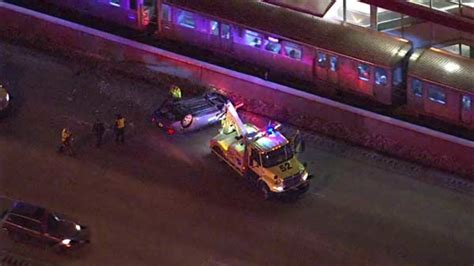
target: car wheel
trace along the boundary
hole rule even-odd
[[[28,236],[24,234],[11,231],[8,231],[9,234],[12,239],[16,242],[25,242],[29,240],[30,239],[29,236]]]
[[[260,180],[259,185],[260,192],[262,199],[266,200],[270,199],[271,195],[271,192],[269,188],[265,182],[261,181]]]
[[[58,253],[56,254],[61,254],[65,253],[67,249],[63,246],[60,244],[53,244],[52,247],[53,252]]]
[[[186,114],[182,120],[181,119],[181,124],[183,128],[187,128],[190,127],[193,121],[193,116],[191,114],[187,114],[187,116]]]

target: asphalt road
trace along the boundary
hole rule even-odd
[[[428,180],[456,177],[382,156],[358,156],[369,152],[307,132],[307,150],[301,156],[316,176],[307,195],[296,202],[276,201],[262,202],[255,190],[224,164],[217,161],[209,152],[208,141],[217,129],[211,128],[185,136],[167,136],[149,124],[148,113],[165,97],[167,82],[152,84],[123,77],[102,67],[0,42],[0,77],[12,90],[16,105],[12,116],[0,122],[0,195],[36,203],[69,215],[92,229],[92,242],[88,247],[68,255],[58,255],[45,248],[12,242],[4,234],[0,235],[0,249],[59,265],[444,265],[472,265],[474,261],[474,223],[473,194],[460,192]],[[93,147],[91,124],[97,115],[110,125],[118,111],[129,120],[125,145],[115,145],[111,131],[107,130],[106,143],[100,150]],[[76,138],[77,157],[73,158],[56,154],[61,128],[67,125],[72,128]]]

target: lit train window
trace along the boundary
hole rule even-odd
[[[262,39],[258,33],[249,30],[245,30],[245,43],[250,46],[257,47],[257,48],[261,47],[262,43]]]
[[[178,16],[178,24],[184,27],[195,29],[196,25],[194,18],[192,13],[185,11],[181,11],[181,12]]]
[[[218,36],[219,34],[219,23],[216,21],[212,21],[211,19],[210,24],[210,31],[211,35]]]
[[[439,87],[433,85],[429,85],[428,92],[428,97],[431,101],[436,102],[441,104],[445,104],[446,102],[446,95],[443,90]]]
[[[412,82],[412,90],[414,95],[417,96],[422,97],[423,95],[423,84],[420,80],[416,79],[413,79]]]
[[[281,44],[280,44],[278,39],[272,37],[268,37],[268,40],[265,40],[265,50],[269,51],[273,53],[279,54],[281,50]]]
[[[370,78],[370,69],[368,65],[364,64],[360,64],[358,65],[358,69],[359,79],[361,80],[368,81]]]
[[[162,20],[165,21],[171,22],[172,18],[171,20],[171,10],[170,6],[163,4],[162,7]]]
[[[387,73],[385,69],[381,68],[376,68],[375,71],[375,83],[378,85],[386,85],[387,83]]]
[[[291,43],[284,42],[284,47],[285,55],[289,57],[297,60],[301,60],[302,56],[302,52],[301,48],[298,45]]]
[[[463,95],[462,98],[462,106],[463,110],[468,111],[470,111],[472,108],[472,104],[471,97],[467,95]]]
[[[325,53],[318,52],[318,65],[321,67],[325,68],[326,66],[326,64],[327,58]]]
[[[109,3],[111,5],[115,6],[120,7],[120,0],[110,0]]]
[[[330,70],[333,71],[337,71],[338,60],[336,56],[331,56],[330,59]]]
[[[221,24],[221,38],[226,39],[230,39],[231,37],[231,29],[230,25],[226,24]]]

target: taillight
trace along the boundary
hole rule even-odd
[[[241,108],[244,104],[245,103],[241,102],[239,104],[238,102],[235,106],[234,105],[235,109],[237,109]]]
[[[175,130],[172,128],[168,128],[167,131],[168,134],[171,135],[175,134]]]

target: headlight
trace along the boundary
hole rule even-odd
[[[9,102],[10,98],[8,93],[7,93],[5,98],[7,102]]]
[[[280,192],[284,190],[283,186],[273,186],[273,189]]]
[[[301,178],[302,178],[303,181],[306,181],[308,177],[308,172],[304,172]]]
[[[81,226],[77,224],[76,223],[75,228],[78,232],[79,231],[81,230]]]
[[[71,242],[71,239],[65,239],[61,241],[62,244],[69,247]]]

